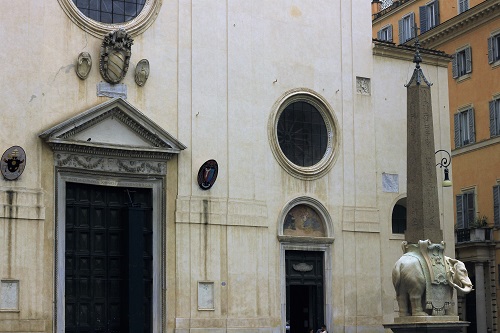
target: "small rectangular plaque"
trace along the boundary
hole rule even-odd
[[[107,97],[115,98],[116,97],[120,97],[124,99],[128,98],[127,97],[127,86],[124,84],[115,84],[113,85],[109,83],[105,82],[99,82],[97,85],[97,96],[102,97],[102,96]]]
[[[2,280],[0,284],[0,310],[18,310],[19,290],[19,280]]]
[[[395,193],[399,193],[399,178],[398,174],[393,174],[383,173],[382,176],[382,180],[383,190],[384,192]]]
[[[214,310],[214,282],[201,281],[199,282],[198,283],[198,310]]]

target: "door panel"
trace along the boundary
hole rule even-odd
[[[323,285],[324,281],[323,258],[323,252],[315,251],[285,251],[285,258],[286,280],[286,317],[290,324],[290,333],[296,333],[307,332],[311,327],[316,331],[324,322],[324,304]]]
[[[123,332],[151,332],[152,273],[152,212],[151,203],[152,197],[150,189],[131,189],[71,183],[67,183],[66,194],[66,219],[65,284],[65,320],[67,333]]]

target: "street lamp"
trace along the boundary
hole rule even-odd
[[[442,183],[443,188],[444,187],[450,187],[452,186],[452,182],[449,178],[449,171],[448,166],[450,165],[451,161],[451,156],[449,152],[441,149],[441,150],[436,151],[435,154],[442,152],[446,153],[449,157],[443,157],[440,162],[437,163],[436,166],[440,166],[440,168],[444,168],[444,179]]]

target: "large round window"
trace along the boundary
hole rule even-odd
[[[86,16],[95,21],[103,23],[122,23],[133,20],[142,10],[146,1],[144,0],[72,0],[79,10]]]
[[[65,12],[74,23],[82,29],[95,36],[101,38],[107,34],[120,28],[126,30],[128,34],[133,37],[141,33],[149,27],[158,15],[162,1],[160,0],[57,0]]]
[[[293,163],[299,166],[306,167],[311,166],[319,162],[325,154],[328,143],[328,134],[325,122],[322,115],[312,104],[302,101],[298,101],[290,104],[284,109],[279,118],[277,126],[277,133],[279,145],[285,156]]]
[[[336,120],[329,104],[319,95],[309,89],[296,89],[286,93],[275,103],[269,122],[268,128],[272,150],[277,160],[284,169],[295,177],[303,179],[315,179],[324,175],[331,167],[335,158],[338,145],[338,135],[336,129]]]

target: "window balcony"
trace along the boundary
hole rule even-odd
[[[463,243],[474,242],[479,242],[492,241],[492,228],[488,227],[480,227],[476,228],[472,228],[460,229],[455,230],[455,244]]]

